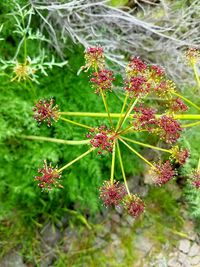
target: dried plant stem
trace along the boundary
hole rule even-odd
[[[122,159],[121,154],[121,153],[118,141],[117,140],[117,145],[118,155],[120,163],[120,167],[121,167],[122,174],[124,181],[124,182],[128,195],[130,195],[130,192],[128,186],[126,177],[125,173]]]
[[[119,138],[119,139],[123,144],[124,142],[125,147],[126,146],[134,153],[146,163],[150,166],[154,168],[154,165],[145,158],[139,153],[125,142],[122,138]]]
[[[155,150],[164,151],[162,152],[170,153],[171,155],[171,151],[170,149],[166,149],[154,146],[144,143],[134,140],[121,136],[122,139],[133,143],[136,144],[146,147],[151,148]]]
[[[114,175],[115,161],[115,156],[116,152],[115,154],[116,148],[116,144],[115,141],[113,145],[112,158],[111,173],[111,179],[110,177],[111,183],[112,185],[114,182]]]
[[[18,137],[30,140],[33,140],[44,141],[57,143],[71,145],[85,145],[90,143],[90,140],[76,140],[78,141],[72,140],[66,140],[54,138],[45,137],[41,136],[30,136],[22,135]]]
[[[74,163],[81,159],[90,153],[94,150],[97,149],[93,147],[91,148],[76,158],[67,164],[63,166],[63,167],[58,170],[58,172],[62,172],[62,171],[70,166]]]
[[[79,126],[85,128],[90,129],[93,128],[87,125],[72,121],[68,119],[62,117],[58,118],[69,123]]]

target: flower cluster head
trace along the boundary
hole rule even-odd
[[[158,134],[159,134],[161,139],[165,140],[167,143],[171,144],[177,141],[180,136],[180,131],[181,133],[182,129],[179,122],[172,118],[172,117],[163,115],[165,116],[160,117],[157,124],[159,128],[157,129],[156,130]]]
[[[155,114],[156,110],[152,108],[148,107],[143,107],[141,104],[139,107],[135,107],[134,110],[136,113],[133,117],[134,119],[132,123],[134,127],[134,129],[139,130],[145,129],[149,131],[150,132],[152,131],[152,127],[153,127],[156,125],[157,121]]]
[[[125,81],[125,85],[124,90],[129,92],[131,98],[132,97],[137,97],[146,95],[150,90],[150,84],[146,78],[146,77],[139,75],[141,76],[134,76],[129,79],[130,80]]]
[[[192,174],[192,178],[193,182],[192,180],[193,187],[194,186],[198,189],[200,189],[200,171],[198,170],[194,170]]]
[[[109,179],[108,181],[104,181],[103,186],[99,188],[100,193],[100,197],[102,200],[105,206],[113,206],[111,205],[117,206],[119,205],[125,195],[127,194],[124,184],[120,184],[120,183],[115,181],[112,183]]]
[[[188,106],[179,98],[174,98],[170,100],[170,102],[169,109],[174,112],[184,111],[182,112],[184,112],[188,110]]]
[[[186,53],[186,57],[188,61],[189,64],[191,65],[195,65],[200,58],[200,53],[198,49],[196,48],[190,48]]]
[[[35,80],[35,75],[34,75],[36,71],[36,69],[30,66],[29,60],[28,59],[24,62],[26,63],[21,63],[17,62],[15,67],[13,69],[14,76],[11,81],[13,81],[17,80],[18,82],[28,80]]]
[[[175,160],[175,163],[177,163],[181,165],[184,165],[189,157],[190,155],[189,150],[185,149],[181,149],[177,146],[175,146],[170,150],[172,151],[171,158]]]
[[[151,168],[150,172],[153,177],[153,179],[154,183],[160,186],[166,183],[170,180],[172,179],[175,174],[175,170],[173,168],[169,160],[166,161],[166,162],[162,164],[163,163],[158,164],[160,163],[154,164],[155,165]]]
[[[46,190],[51,190],[52,188],[52,186],[57,187],[63,188],[64,187],[60,184],[60,180],[61,176],[57,169],[52,167],[51,164],[48,166],[46,161],[44,161],[44,166],[40,169],[38,169],[39,176],[35,176],[35,180],[39,182],[38,185],[41,189]]]
[[[144,212],[145,206],[143,201],[136,195],[132,194],[124,197],[123,201],[123,205],[128,214],[135,218],[137,218]]]
[[[85,51],[85,56],[86,66],[82,67],[87,71],[90,67],[94,69],[100,69],[104,68],[105,62],[104,57],[104,53],[103,48],[99,46],[100,47],[91,47],[87,48],[86,53]]]
[[[176,88],[176,86],[174,82],[170,80],[161,79],[161,81],[160,82],[156,84],[154,92],[159,96],[165,96],[172,92],[174,92]]]
[[[52,125],[52,121],[57,121],[59,118],[59,109],[57,105],[54,106],[54,99],[51,98],[50,100],[41,100],[37,103],[36,103],[34,108],[33,109],[34,113],[34,117],[37,122],[38,120],[39,126],[42,122],[46,122],[49,127]]]
[[[146,63],[141,60],[140,57],[136,56],[135,56],[131,58],[131,60],[127,66],[126,71],[126,73],[129,78],[137,75],[140,74],[144,73],[147,68],[147,67]]]
[[[106,152],[112,152],[115,136],[110,129],[106,129],[108,128],[104,125],[101,126],[97,128],[94,128],[90,129],[89,133],[85,136],[90,139],[92,140],[90,142],[93,147],[98,148],[98,154],[102,154]]]
[[[165,72],[165,70],[161,67],[156,65],[152,65],[151,67],[150,65],[150,75],[152,79],[157,79],[164,78]]]
[[[115,78],[113,76],[113,72],[109,70],[105,69],[103,69],[93,73],[93,77],[89,80],[92,82],[93,86],[95,89],[95,93],[99,94],[102,90],[103,92],[108,91],[112,91],[112,82]]]

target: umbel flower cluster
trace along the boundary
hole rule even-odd
[[[72,116],[74,112],[62,112],[52,99],[46,100],[39,100],[34,107],[34,118],[39,124],[44,123],[50,126],[59,119],[64,121],[86,129],[85,137],[88,139],[79,141],[71,140],[64,140],[68,144],[80,144],[89,146],[88,150],[59,169],[53,167],[45,162],[43,168],[39,169],[39,175],[35,177],[38,186],[44,190],[50,190],[54,187],[62,187],[60,180],[62,172],[82,158],[93,152],[107,157],[111,157],[111,171],[109,179],[105,179],[99,191],[101,199],[105,206],[118,206],[123,207],[126,212],[135,218],[141,215],[145,209],[145,205],[142,199],[134,192],[130,192],[126,178],[121,150],[121,146],[124,146],[148,165],[150,174],[153,183],[158,186],[162,186],[177,176],[177,172],[176,168],[185,164],[190,153],[187,149],[179,146],[177,142],[185,128],[194,126],[200,123],[200,116],[195,114],[181,114],[189,110],[188,104],[194,107],[199,111],[200,107],[183,96],[179,94],[174,83],[168,79],[163,68],[156,65],[148,65],[138,57],[133,57],[128,64],[125,71],[124,85],[122,90],[124,98],[120,113],[110,113],[111,108],[108,103],[107,95],[112,94],[114,77],[113,72],[106,68],[104,55],[102,47],[91,47],[86,50],[85,55],[86,64],[82,69],[86,71],[91,70],[91,76],[90,81],[94,90],[97,95],[97,101],[103,101],[105,109],[105,113],[89,113],[75,112],[74,116],[79,116],[102,117],[107,118],[109,126],[105,125],[99,125],[92,127],[67,118],[66,116]],[[161,156],[159,162],[151,162],[135,149],[136,145],[158,151],[164,155],[165,161],[161,160]],[[161,146],[155,146],[135,139],[138,134],[145,132],[151,136],[158,136]],[[193,172],[191,184],[200,189],[200,167]],[[119,161],[123,180],[119,177],[115,177],[115,167],[116,157]],[[184,119],[197,119],[197,122],[186,124],[179,122]],[[189,60],[195,55],[193,50],[187,53]],[[26,137],[28,138],[45,140],[45,137]],[[192,58],[192,65],[197,62]],[[59,141],[63,144],[63,139]],[[55,142],[59,142],[58,138]]]

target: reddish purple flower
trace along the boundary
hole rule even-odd
[[[91,66],[94,69],[98,68],[100,69],[104,68],[105,63],[104,58],[104,52],[102,47],[88,47],[85,53],[86,66],[82,68],[86,69],[86,72]]]
[[[192,174],[193,176],[193,180],[192,178],[193,182],[192,181],[193,186],[194,186],[198,189],[200,189],[200,171],[198,170],[194,170]]]
[[[124,184],[120,184],[120,183],[115,181],[112,183],[108,180],[109,181],[104,181],[103,186],[99,189],[100,193],[100,197],[104,203],[105,206],[110,206],[114,205],[117,206],[119,205],[123,197],[127,194]]]
[[[52,121],[57,121],[59,118],[59,109],[57,105],[53,106],[54,104],[54,99],[49,99],[51,100],[41,100],[37,103],[36,103],[34,108],[33,109],[34,113],[34,117],[36,121],[40,124],[43,122],[47,122],[47,125],[50,127],[52,125]]]
[[[156,78],[162,78],[165,74],[165,72],[163,68],[159,66],[155,65],[152,65],[150,68],[151,72],[151,76],[153,79]]]
[[[153,177],[154,183],[160,186],[166,183],[170,180],[172,179],[175,174],[175,172],[169,160],[164,163],[156,164],[155,164],[150,171]]]
[[[136,77],[131,77],[129,81],[125,81],[125,85],[124,89],[129,92],[131,97],[136,97],[147,94],[149,92],[150,88],[150,83],[148,83],[146,78],[143,76],[134,76]]]
[[[90,129],[89,133],[86,136],[86,137],[91,139],[91,141],[90,142],[93,147],[98,148],[98,154],[101,154],[106,151],[111,153],[113,148],[113,144],[115,137],[115,136],[111,131],[110,129],[106,129],[108,128],[104,125],[101,126],[97,128],[94,128]]]
[[[112,82],[115,78],[113,76],[113,72],[109,70],[103,69],[93,73],[93,77],[89,80],[93,83],[93,87],[97,90],[95,90],[95,93],[99,93],[101,90],[104,91],[112,91]]]
[[[51,164],[48,166],[46,161],[44,161],[44,165],[43,168],[39,169],[38,168],[38,173],[42,175],[38,176],[35,176],[35,180],[40,182],[38,184],[38,185],[41,189],[46,190],[51,190],[52,188],[52,186],[57,187],[63,188],[63,186],[58,182],[60,182],[60,178],[61,176],[57,169],[52,167]]]
[[[141,60],[140,57],[135,56],[134,58],[133,56],[130,62],[127,66],[126,72],[127,72],[128,77],[130,77],[135,76],[144,72],[147,68],[147,67],[146,63]]]
[[[157,131],[159,135],[160,135],[161,139],[165,140],[166,142],[171,144],[172,143],[176,142],[180,136],[180,131],[181,133],[182,129],[179,122],[172,118],[173,117],[166,116],[162,116],[158,121],[159,130],[158,128]]]
[[[176,112],[181,111],[186,111],[188,110],[188,106],[179,98],[175,98],[175,99],[170,100],[170,104],[169,107],[172,111]]]
[[[154,92],[160,96],[166,95],[167,93],[174,92],[176,88],[175,83],[173,81],[169,80],[162,80],[155,86],[154,91]]]
[[[143,107],[141,104],[139,107],[135,107],[134,110],[137,114],[136,114],[132,117],[136,120],[133,120],[133,125],[135,129],[139,130],[144,129],[148,129],[146,130],[151,131],[153,126],[155,126],[157,122],[155,115],[156,110],[149,107]]]
[[[172,154],[171,156],[174,160],[175,158],[175,162],[180,164],[181,165],[185,164],[187,160],[190,155],[189,150],[185,149],[179,149],[179,147],[177,146],[174,147],[170,150],[172,150]]]
[[[145,206],[143,201],[136,195],[130,194],[132,195],[127,195],[123,200],[123,205],[128,214],[135,218],[137,218],[144,212]]]

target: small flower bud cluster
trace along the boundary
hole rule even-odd
[[[113,72],[109,70],[103,69],[93,73],[93,77],[89,80],[92,82],[93,86],[95,89],[95,93],[99,94],[101,90],[102,91],[104,92],[107,91],[112,91],[112,83],[115,78],[113,76]]]
[[[90,47],[86,49],[85,56],[86,66],[85,66],[82,68],[87,70],[86,71],[90,68],[97,69],[103,69],[105,65],[104,54],[103,48],[101,47]]]
[[[140,59],[140,57],[135,56],[134,58],[133,56],[131,60],[128,64],[126,69],[126,73],[129,78],[134,77],[132,76],[137,76],[139,74],[144,73],[147,68],[147,64]]]
[[[99,188],[100,193],[100,197],[102,200],[105,206],[111,206],[113,205],[118,206],[125,195],[127,194],[124,184],[120,184],[120,183],[115,181],[112,183],[108,180],[109,181],[104,181],[103,186]]]
[[[93,147],[98,148],[98,154],[102,154],[105,152],[110,152],[111,154],[113,147],[113,143],[115,138],[110,129],[106,129],[108,128],[104,125],[101,126],[97,128],[94,128],[90,129],[89,133],[85,136],[90,139],[92,140],[90,142]]]
[[[134,119],[132,123],[133,123],[134,129],[139,130],[137,131],[142,130],[144,129],[149,131],[150,132],[152,131],[152,127],[156,127],[154,126],[158,123],[157,122],[155,115],[156,110],[152,108],[148,107],[143,107],[141,104],[139,107],[135,107],[134,110],[137,114],[136,113],[133,117]]]
[[[200,171],[198,170],[194,170],[192,174],[193,177],[192,178],[193,182],[192,180],[193,187],[194,186],[198,189],[200,189]]]
[[[49,127],[52,125],[52,121],[57,121],[59,118],[59,109],[57,105],[53,106],[54,104],[54,99],[49,99],[51,100],[40,100],[37,104],[36,102],[34,109],[33,107],[34,114],[34,118],[37,122],[38,120],[39,126],[42,122],[46,122]]]
[[[121,183],[114,181],[112,184],[111,181],[106,181],[102,184],[104,185],[99,189],[100,193],[100,197],[106,207],[113,206],[122,206],[126,210],[128,214],[135,218],[139,217],[144,211],[144,202],[137,196],[132,194],[128,195],[124,184],[119,184]]]
[[[172,179],[175,174],[175,171],[172,166],[169,160],[168,160],[164,163],[158,163],[153,165],[155,166],[151,168],[150,172],[153,177],[153,179],[154,183],[160,186],[166,183]]]
[[[17,82],[28,80],[34,80],[34,75],[36,71],[36,69],[30,66],[30,64],[28,60],[26,60],[25,63],[21,63],[17,62],[15,68],[14,66],[13,72],[15,76],[13,77],[11,81],[13,81],[17,80]]]
[[[174,112],[184,111],[182,112],[184,112],[188,110],[188,106],[179,98],[175,98],[171,100],[170,99],[169,105],[169,109]]]
[[[40,176],[35,176],[35,180],[40,182],[38,184],[38,185],[41,189],[46,190],[51,190],[52,188],[52,186],[57,187],[63,188],[63,186],[59,183],[60,181],[61,176],[57,169],[58,168],[54,168],[50,165],[48,166],[46,161],[44,161],[44,165],[43,168],[39,169],[38,168],[38,173],[42,175]]]
[[[181,165],[184,165],[189,157],[190,155],[189,150],[185,149],[181,149],[177,146],[174,147],[170,150],[172,151],[171,158],[175,160],[175,163],[177,163]]]
[[[146,95],[150,90],[150,83],[148,83],[147,79],[143,76],[133,76],[135,77],[131,77],[128,81],[125,81],[125,85],[124,90],[128,91],[131,98],[132,97],[137,97]]]
[[[196,48],[190,48],[186,53],[186,57],[189,64],[191,65],[195,65],[200,58],[200,53],[198,49]]]
[[[163,116],[159,119],[157,124],[159,128],[157,129],[156,130],[159,135],[161,139],[165,140],[167,143],[171,144],[177,141],[180,136],[180,131],[181,133],[182,129],[179,122],[172,118],[173,117],[167,116]]]

